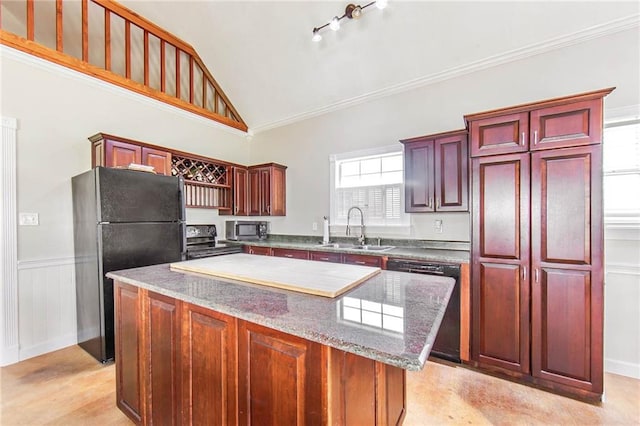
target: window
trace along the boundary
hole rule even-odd
[[[404,212],[403,169],[403,158],[402,147],[393,146],[365,151],[335,155],[331,157],[331,208],[332,214],[331,221],[332,225],[346,225],[348,212],[351,207],[356,206],[362,209],[364,213],[366,226],[380,226],[384,227],[395,226],[408,226],[408,217]],[[351,217],[351,224],[360,224],[360,217],[358,212]]]
[[[640,120],[623,122],[606,125],[604,136],[604,157],[603,161],[604,181],[604,201],[605,217],[607,222],[640,222]]]

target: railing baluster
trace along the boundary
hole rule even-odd
[[[88,48],[89,50],[88,41],[88,0],[82,0],[82,60],[85,62],[89,62],[89,57]]]
[[[33,41],[34,39],[34,0],[27,0],[26,4],[27,22],[27,39]]]
[[[208,82],[206,78],[205,79],[204,70],[202,73],[202,108],[206,109],[206,99],[207,101],[206,94],[206,90],[207,84]]]
[[[193,66],[194,62],[193,60],[193,56],[189,55],[189,101],[192,105],[193,104],[194,92],[194,71]]]
[[[131,22],[125,19],[125,77],[129,79],[131,78],[131,36],[130,31]]]
[[[63,49],[63,0],[56,0],[56,50],[62,53]]]
[[[111,71],[111,32],[110,11],[106,8],[104,8],[104,16],[105,38],[104,54],[105,56],[105,69]]]
[[[160,89],[162,93],[165,93],[166,88],[165,84],[165,41],[162,39],[160,39]]]
[[[148,31],[144,30],[144,84],[149,87],[149,35]]]
[[[214,113],[218,114],[218,109],[219,96],[217,90],[214,90]]]
[[[176,45],[175,47],[175,59],[176,63],[175,72],[175,82],[176,92],[175,97],[179,99],[181,99],[180,76],[180,50]]]

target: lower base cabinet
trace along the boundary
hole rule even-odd
[[[406,407],[406,379],[405,370],[323,345],[126,284],[115,282],[117,406],[137,424],[281,425],[285,424],[314,425],[395,425],[403,423]]]

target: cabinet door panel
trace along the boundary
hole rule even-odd
[[[418,142],[405,145],[405,212],[431,212],[435,210],[434,193],[435,184],[434,181],[434,140]]]
[[[147,322],[144,326],[148,361],[146,365],[148,369],[145,373],[146,379],[147,401],[148,407],[146,411],[147,418],[144,422],[150,424],[155,423],[161,424],[166,423],[178,424],[180,412],[179,407],[179,326],[180,328],[179,305],[176,300],[159,294],[148,292],[148,296],[144,298]]]
[[[233,214],[241,216],[246,216],[248,213],[247,209],[248,201],[248,170],[244,168],[234,167],[233,175],[234,179],[234,197]]]
[[[260,195],[259,212],[260,215],[265,216],[270,215],[272,206],[271,207],[272,200],[271,175],[269,169],[259,169],[259,193]]]
[[[475,359],[483,364],[497,366],[502,368],[527,373],[529,369],[529,295],[528,282],[523,281],[521,269],[518,265],[482,263],[479,269],[479,274],[474,292],[475,299],[474,318],[475,327],[474,336],[474,345]]]
[[[140,352],[140,328],[139,324],[140,318],[140,307],[139,288],[116,282],[114,289],[114,296],[116,316],[115,333],[116,339],[115,344],[116,354],[115,358],[116,368],[116,401],[119,408],[136,423],[141,423],[143,403],[141,389]]]
[[[156,173],[163,175],[171,176],[171,154],[170,152],[158,150],[146,147],[141,147],[142,159],[142,164],[146,165],[153,166]]]
[[[261,200],[260,179],[260,175],[259,170],[255,169],[249,169],[248,173],[249,185],[248,195],[249,203],[249,208],[248,215],[253,216],[260,215],[261,209]]]
[[[141,164],[142,158],[142,151],[140,146],[118,141],[111,140],[107,140],[105,146],[105,163],[106,167],[127,167],[130,163]]]
[[[435,186],[436,210],[441,211],[468,211],[468,166],[467,139],[466,135],[462,135],[448,138],[437,139],[434,146],[435,156]]]
[[[552,107],[535,110],[531,111],[531,124],[530,135],[532,141],[530,149],[535,150],[566,147],[601,143],[602,139],[602,99],[587,101]]]
[[[519,260],[527,258],[529,242],[528,235],[529,207],[529,165],[528,154],[502,156],[474,160],[474,219],[474,238],[478,243],[477,252],[481,258],[497,258]]]
[[[579,382],[591,382],[591,329],[590,325],[591,311],[591,283],[589,271],[581,271],[544,268],[539,273],[538,281],[533,284],[533,308],[535,313],[533,325],[533,344],[536,349],[533,358],[533,375],[539,377],[545,377],[569,384],[576,382],[581,387],[586,387]]]
[[[343,254],[343,263],[377,267],[382,267],[382,257],[365,255],[351,254]]]
[[[222,314],[185,303],[183,307],[182,328],[182,367],[183,375],[182,398],[183,424],[204,424],[219,425],[236,424],[236,370],[237,360],[235,319]]]
[[[322,424],[323,401],[321,373],[321,345],[240,320],[239,325],[239,424],[271,425]]]
[[[310,251],[309,256],[310,260],[330,262],[337,263],[342,263],[342,256],[340,253],[326,252],[322,252]]]
[[[592,195],[591,178],[594,153],[588,148],[577,148],[533,154],[533,178],[532,185],[533,197],[532,212],[536,231],[534,241],[534,252],[540,252],[540,262],[561,263],[580,265],[591,264],[591,250],[592,240],[590,224],[592,219],[591,214]]]
[[[309,252],[305,250],[288,249],[280,248],[272,248],[272,256],[302,259],[308,260],[309,256]]]
[[[270,204],[269,211],[271,216],[286,216],[286,170],[280,167],[271,167],[271,181]]]
[[[529,154],[519,154],[477,158],[473,160],[473,190],[474,194],[472,252],[472,310],[473,320],[472,359],[480,364],[528,374],[530,369],[529,356],[529,283],[527,273],[530,252],[529,247]]]
[[[529,148],[529,112],[512,114],[477,120],[471,122],[471,157],[509,153],[526,152]]]

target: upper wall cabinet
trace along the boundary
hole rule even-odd
[[[399,141],[404,144],[405,202],[405,211],[411,213],[445,211],[468,211],[468,156],[467,133],[465,129],[457,131],[418,137]]]
[[[248,187],[249,209],[249,215],[266,216],[286,216],[286,166],[273,163],[250,166],[248,172]]]
[[[89,138],[92,143],[92,167],[100,166],[109,167],[118,167],[127,168],[131,163],[153,166],[156,173],[166,175],[171,175],[171,163],[172,157],[170,152],[144,146],[131,141],[103,134],[98,134]]]
[[[555,99],[547,103],[522,105],[517,107],[464,116],[469,124],[472,157],[533,151],[573,146],[588,145],[601,142],[602,102],[585,93],[582,100],[563,98]]]
[[[191,208],[205,208],[218,209],[222,211],[231,211],[232,198],[231,173],[232,165],[216,160],[176,151],[170,151],[157,146],[102,133],[99,133],[89,138],[92,144],[92,167],[98,166],[127,168],[131,163],[152,166],[157,174],[182,177],[185,183],[184,190],[185,206]]]

